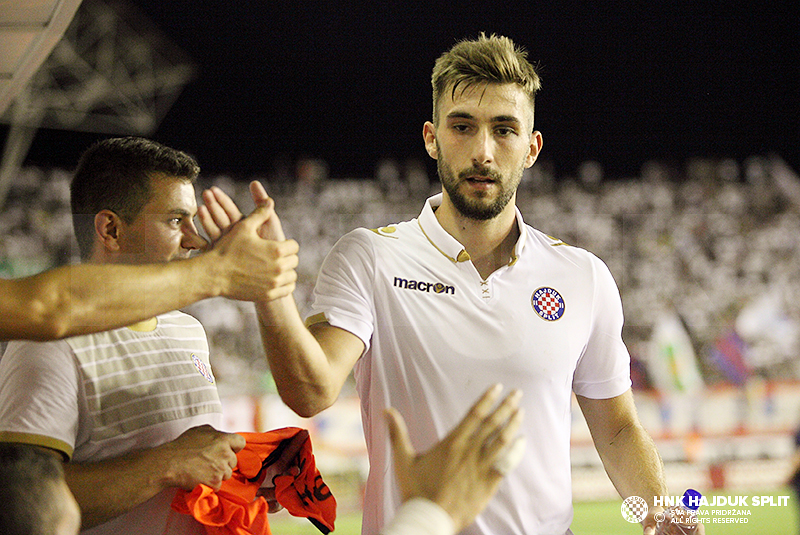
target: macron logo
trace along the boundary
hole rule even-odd
[[[440,282],[433,283],[429,282],[409,280],[397,277],[395,277],[393,285],[396,287],[409,290],[416,290],[424,292],[433,292],[439,294],[448,294],[455,295],[455,290],[454,286],[446,285]]]

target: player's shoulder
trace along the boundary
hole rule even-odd
[[[379,249],[387,247],[400,247],[415,237],[420,231],[416,219],[399,223],[395,223],[373,228],[358,228],[351,231],[344,235],[339,241],[338,247],[352,247],[360,245],[372,249]]]
[[[32,366],[35,367],[41,364],[51,366],[55,361],[55,355],[63,355],[67,356],[71,355],[71,350],[66,338],[61,340],[45,341],[41,342],[37,341],[13,341],[9,342],[0,360],[0,364],[11,365],[11,363],[17,362],[24,367]]]
[[[552,236],[528,225],[526,225],[529,243],[539,252],[548,251],[552,256],[557,257],[569,262],[581,265],[586,265],[598,263],[604,264],[595,254],[581,247],[573,245],[556,236]]]
[[[201,325],[198,319],[191,315],[182,311],[176,310],[159,315],[158,320],[160,325],[187,326]]]

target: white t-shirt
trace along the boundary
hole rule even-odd
[[[461,245],[439,225],[433,209],[441,203],[441,195],[428,199],[418,219],[374,230],[358,229],[341,238],[325,260],[314,293],[314,303],[306,322],[327,321],[360,337],[367,349],[354,367],[370,461],[362,533],[377,534],[399,505],[383,412],[388,405],[398,409],[407,421],[412,442],[418,451],[425,451],[452,430],[483,391],[495,382],[522,390],[527,448],[521,464],[503,481],[497,495],[465,534],[564,534],[572,520],[570,462],[571,392],[591,398],[611,398],[626,392],[630,388],[629,355],[621,337],[623,318],[619,293],[606,265],[592,254],[547,236],[525,224],[517,209],[517,223],[521,232],[511,261],[483,281]]]
[[[158,317],[155,331],[140,332],[125,328],[48,343],[12,342],[0,361],[0,441],[28,443],[55,449],[74,462],[94,462],[117,457],[134,450],[154,447],[175,439],[189,428],[207,424],[219,428],[222,420],[221,405],[209,361],[209,353],[205,332],[197,320],[180,312],[172,312]],[[94,535],[120,535],[204,534],[204,528],[189,516],[172,511],[169,507],[176,489],[168,489],[120,517],[82,533]]]

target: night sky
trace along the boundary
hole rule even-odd
[[[242,179],[269,173],[277,160],[292,161],[304,155],[328,160],[332,177],[371,177],[379,157],[427,158],[421,139],[422,123],[431,116],[430,71],[437,56],[461,38],[477,36],[480,31],[507,35],[528,50],[530,60],[539,64],[543,87],[537,99],[536,127],[545,137],[542,158],[552,162],[559,177],[574,172],[580,161],[597,159],[612,177],[636,176],[645,160],[658,159],[680,163],[693,156],[730,156],[741,160],[751,155],[777,153],[800,171],[800,2],[642,2],[465,2],[185,1],[139,0],[134,2],[171,40],[194,59],[199,69],[197,78],[187,86],[152,138],[197,155],[205,173],[226,173]],[[28,157],[29,163],[72,167],[83,148],[98,136],[41,130]]]

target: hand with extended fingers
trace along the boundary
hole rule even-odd
[[[495,385],[486,391],[457,426],[441,441],[423,454],[414,451],[402,416],[393,408],[386,410],[397,480],[403,501],[418,497],[426,498],[442,507],[452,518],[458,531],[469,525],[492,497],[503,478],[519,461],[524,450],[524,439],[518,435],[523,415],[519,405],[521,391],[513,391],[495,407],[502,385]]]
[[[203,192],[204,205],[198,208],[198,217],[211,241],[209,254],[217,254],[222,260],[221,266],[225,275],[226,287],[222,289],[221,295],[235,299],[254,301],[277,299],[293,293],[297,276],[295,269],[298,264],[297,253],[299,249],[297,242],[285,239],[278,217],[274,210],[274,202],[260,183],[254,181],[250,186],[256,205],[254,212],[245,217],[230,197],[216,186]]]

